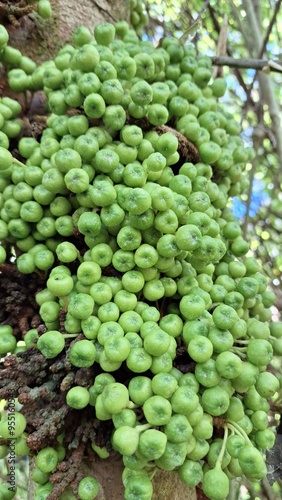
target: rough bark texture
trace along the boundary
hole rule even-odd
[[[123,465],[121,459],[111,458],[109,459],[95,461],[91,470],[87,467],[85,471],[86,475],[90,473],[94,473],[100,485],[100,491],[97,500],[124,500],[123,487],[121,477],[123,470]],[[163,471],[159,470],[155,475],[153,481],[153,487],[154,491],[152,500],[197,500],[196,490],[189,488],[182,483],[176,473]]]
[[[80,1],[74,0],[51,0],[53,14],[51,20],[42,20],[39,16],[34,13],[19,19],[20,27],[9,26],[11,45],[20,49],[26,55],[28,55],[38,62],[50,58],[63,44],[71,39],[71,35],[75,28],[82,25],[87,26],[91,31],[95,24],[104,21],[112,22],[120,20],[128,19],[129,13],[129,0],[84,0]]]

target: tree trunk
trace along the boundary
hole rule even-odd
[[[24,55],[28,55],[38,62],[46,60],[53,57],[54,53],[65,43],[71,40],[72,33],[76,27],[83,25],[87,26],[91,31],[95,24],[104,21],[111,22],[128,19],[129,13],[129,0],[83,0],[82,2],[75,0],[51,0],[52,8],[52,18],[49,20],[42,20],[37,14],[32,13],[19,19],[19,25],[7,27],[9,29],[11,40],[11,45],[20,49]]]
[[[85,475],[95,475],[100,485],[100,489],[97,500],[124,500],[124,489],[122,483],[121,477],[123,470],[122,459],[110,458],[110,459],[94,461],[92,468],[85,465]],[[190,489],[181,482],[177,473],[173,472],[168,472],[159,470],[155,475],[153,481],[153,495],[152,500],[197,500],[196,489]]]
[[[91,31],[94,25],[102,21],[112,22],[129,18],[129,0],[86,0],[82,2],[75,0],[51,0],[53,14],[50,20],[43,20],[34,13],[17,19],[18,23],[5,25],[10,34],[10,45],[20,49],[23,54],[32,57],[37,63],[50,59],[63,44],[71,40],[72,33],[77,26],[86,25]],[[93,462],[83,463],[81,471],[84,475],[92,475],[96,477],[100,486],[98,500],[122,500],[124,496],[124,489],[121,478],[123,467],[121,459],[111,458],[104,460],[94,458]],[[196,489],[190,489],[183,484],[176,473],[159,471],[154,475],[153,484],[154,491],[153,500],[197,500]],[[30,479],[28,490],[28,500],[34,499],[34,485]],[[30,472],[33,466],[30,462]]]

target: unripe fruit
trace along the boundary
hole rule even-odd
[[[255,153],[242,142],[240,125],[217,99],[225,94],[226,78],[210,79],[212,75],[211,58],[197,54],[194,46],[166,36],[158,48],[140,37],[147,17],[141,0],[131,0],[130,19],[137,32],[125,22],[95,24],[92,34],[84,25],[75,29],[71,44],[64,45],[52,60],[38,66],[8,44],[8,32],[0,26],[0,60],[8,72],[8,83],[13,91],[26,93],[43,90],[49,115],[41,137],[19,137],[21,105],[11,98],[1,97],[0,109],[0,264],[3,268],[3,278],[15,260],[19,273],[37,275],[39,288],[36,298],[42,325],[24,332],[24,347],[18,340],[18,330],[6,325],[0,326],[0,356],[10,355],[24,367],[28,353],[42,361],[43,356],[51,370],[36,368],[32,387],[38,387],[42,373],[46,385],[52,373],[59,377],[59,385],[51,390],[52,415],[62,392],[72,420],[77,412],[97,429],[113,429],[110,446],[122,455],[125,470],[122,476],[127,500],[151,498],[153,493],[148,463],[167,471],[177,470],[182,481],[191,488],[202,482],[203,493],[212,500],[224,500],[229,493],[229,477],[245,475],[250,481],[263,479],[266,473],[261,452],[274,445],[274,433],[268,427],[269,401],[279,391],[279,381],[268,368],[273,356],[282,353],[282,330],[279,322],[269,324],[275,299],[256,257],[245,257],[250,247],[230,209],[230,199],[247,191],[245,169]],[[32,477],[39,485],[35,495],[52,495],[53,473],[66,454],[62,433],[58,444],[45,441],[36,440],[36,468]],[[15,412],[17,454],[28,453],[24,434],[28,409],[24,403],[22,413]],[[78,478],[78,496],[83,500],[90,500],[98,495],[99,485],[93,476]],[[93,430],[90,445],[100,458],[106,458],[111,450],[100,445],[99,432],[95,444]],[[50,15],[49,0],[38,0],[36,9],[46,20]],[[0,423],[0,433],[5,440],[11,438],[5,412]],[[21,163],[9,151],[10,143],[27,162]],[[224,439],[216,437],[218,422],[226,428]],[[41,436],[40,420],[35,410],[36,433]],[[0,446],[0,456],[7,456],[7,446]],[[281,207],[273,202],[271,208],[279,215]],[[68,487],[62,497],[74,498]],[[36,390],[32,389],[28,398],[36,397]],[[246,443],[248,434],[253,446]]]

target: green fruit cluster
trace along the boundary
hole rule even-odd
[[[142,0],[130,0],[130,23],[138,35],[142,35],[144,31],[144,27],[148,24],[148,15],[146,11],[146,6],[144,1]]]
[[[68,360],[74,368],[90,368],[98,363],[100,372],[89,387],[73,385],[66,394],[66,403],[78,412],[91,407],[95,418],[112,423],[112,448],[123,456],[125,500],[152,498],[151,467],[176,472],[187,486],[194,487],[200,483],[209,499],[224,500],[228,494],[230,478],[244,476],[256,482],[266,475],[263,453],[275,443],[274,429],[268,427],[269,401],[279,391],[279,380],[266,369],[274,355],[281,355],[282,322],[271,323],[271,307],[275,300],[258,262],[248,255],[249,244],[243,239],[240,226],[226,206],[230,197],[244,190],[244,169],[253,152],[245,147],[240,136],[240,126],[225,110],[218,100],[225,92],[225,81],[219,78],[210,83],[212,72],[210,58],[196,56],[194,46],[184,45],[174,38],[164,39],[160,49],[141,41],[125,22],[105,23],[94,26],[94,36],[83,26],[73,33],[73,43],[63,47],[53,59],[29,71],[19,68],[10,69],[8,76],[11,88],[17,91],[44,89],[50,114],[40,140],[22,137],[17,147],[25,165],[15,160],[4,144],[0,151],[0,217],[1,263],[6,259],[5,244],[16,247],[18,271],[27,274],[40,271],[46,272],[46,287],[35,296],[47,332],[28,331],[25,336],[26,349],[35,343],[46,359],[53,359],[67,350]],[[50,492],[52,488],[49,477],[59,461],[57,449],[47,447],[38,452],[34,481]],[[5,354],[17,349],[7,325],[0,336],[0,353]],[[97,488],[94,478],[83,478],[79,498],[96,498]],[[108,453],[92,443],[93,449],[102,457]],[[62,310],[66,313],[63,328],[61,322]],[[82,492],[93,490],[92,497]]]
[[[18,116],[22,110],[19,102],[9,97],[2,97],[0,100],[0,136],[1,158],[1,165],[0,167],[3,175],[3,171],[7,172],[8,165],[11,164],[11,158],[8,152],[3,151],[3,149],[8,150],[10,146],[10,141],[18,136],[22,129],[22,123]],[[29,58],[23,57],[19,50],[13,48],[8,45],[9,36],[7,31],[4,26],[0,25],[0,62],[6,64],[8,58],[10,57],[15,60],[15,64],[18,65],[21,59],[23,67],[29,60]],[[33,70],[36,66],[35,63],[30,60]]]

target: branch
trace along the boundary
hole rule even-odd
[[[246,13],[245,21],[244,25],[248,27],[248,32],[243,33],[244,38],[247,46],[250,53],[253,57],[258,57],[260,50],[262,38],[261,26],[258,21],[255,9],[253,4],[253,0],[243,0],[243,6]]]
[[[240,85],[243,89],[249,101],[253,104],[253,101],[250,93],[238,68],[235,68],[234,71]],[[220,25],[218,21],[218,17],[217,14],[213,8],[209,5],[208,6],[209,12],[215,29],[218,34],[220,33]],[[227,54],[231,57],[232,53],[227,43]]]
[[[277,16],[279,12],[282,1],[282,0],[278,0],[275,5],[275,7],[273,15],[271,20],[269,24],[263,41],[262,46],[259,53],[259,58],[261,58],[262,57],[264,53],[273,27],[276,21]]]
[[[282,65],[273,61],[266,60],[262,59],[244,58],[234,58],[226,56],[213,56],[212,59],[213,64],[219,66],[227,66],[237,68],[250,68],[258,70],[262,70],[264,73],[273,72],[277,72],[282,73]]]
[[[223,20],[221,28],[219,33],[217,47],[216,56],[226,56],[227,52],[227,42],[228,34],[227,36],[228,24],[228,18],[226,14],[225,14],[223,18]],[[222,67],[215,66],[213,72],[213,78],[223,76],[222,69]]]
[[[234,0],[229,0],[229,4],[233,17],[237,24],[238,31],[242,34],[243,39],[247,40],[251,35],[250,30],[245,25],[240,14],[240,10],[239,10],[237,5],[234,4]]]
[[[194,21],[182,35],[179,40],[183,43],[188,38],[193,36],[197,30],[199,26],[201,26],[202,20],[201,22],[201,17],[209,5],[210,1],[211,0],[205,0],[205,1],[200,11],[197,16],[197,17]]]
[[[263,58],[262,57],[265,51],[272,29],[277,17],[282,1],[282,0],[278,0],[275,6],[274,12],[271,20],[268,26],[262,45],[258,55],[259,58]],[[253,89],[254,84],[257,78],[257,70],[250,85],[250,89]]]
[[[258,77],[262,103],[266,103],[268,106],[270,117],[271,117],[273,133],[275,134],[276,142],[276,151],[280,165],[282,162],[282,131],[280,113],[280,106],[276,98],[271,80],[268,75],[261,72],[259,72]],[[249,44],[250,40],[245,39],[251,53],[259,53],[258,49],[261,45],[261,26],[258,25],[257,19],[253,8],[253,4],[251,0],[243,0],[244,5],[247,15],[248,20],[252,33],[252,44]],[[273,181],[275,185],[277,181],[275,177]]]

